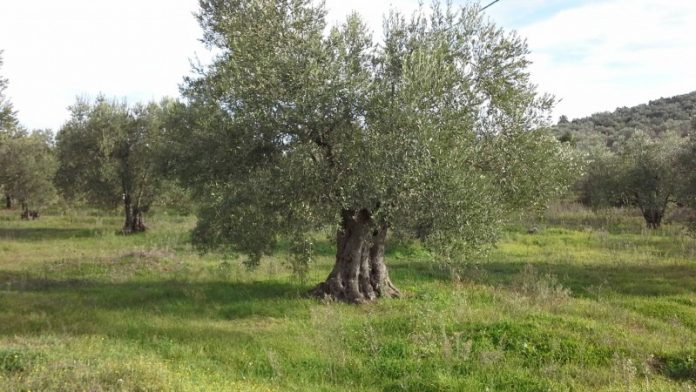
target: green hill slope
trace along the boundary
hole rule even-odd
[[[610,147],[633,134],[637,130],[641,130],[654,137],[661,137],[665,132],[672,131],[685,135],[691,130],[696,128],[696,91],[690,93],[667,98],[661,98],[648,103],[632,107],[621,107],[612,112],[603,112],[594,114],[590,116],[569,121],[563,116],[554,129],[559,138],[563,140],[572,141],[580,146],[597,143],[604,143]]]

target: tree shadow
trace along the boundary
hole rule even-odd
[[[614,293],[629,296],[649,297],[682,295],[696,293],[696,265],[679,265],[675,264],[665,265],[590,265],[547,263],[533,263],[532,265],[538,275],[554,275],[562,285],[570,289],[574,296],[585,297],[596,297],[598,291]],[[514,284],[522,273],[527,263],[518,263],[493,262],[483,263],[478,267],[485,273],[479,274],[474,274],[474,279],[488,284],[508,286]]]
[[[191,282],[172,280],[114,283],[75,279],[62,280],[35,277],[20,273],[0,271],[0,299],[5,310],[0,310],[0,335],[11,336],[15,335],[57,333],[84,334],[101,333],[118,327],[106,325],[101,318],[104,314],[121,314],[138,318],[169,317],[185,320],[237,320],[255,318],[301,317],[308,310],[310,303],[299,299],[307,288],[296,284],[273,281],[251,282],[229,282],[223,281]]]
[[[431,261],[412,261],[398,260],[391,263],[387,260],[390,275],[398,286],[398,281],[405,280],[415,282],[440,281],[451,281],[452,277],[451,270],[445,266]]]
[[[645,297],[687,295],[696,293],[696,264],[642,265],[592,265],[549,263],[530,263],[537,276],[552,275],[565,287],[570,289],[575,297],[596,297],[598,291],[605,293],[610,292],[623,295]],[[483,262],[483,263],[464,266],[458,271],[458,275],[462,278],[476,283],[504,287],[511,287],[517,285],[528,263],[522,262]],[[398,262],[390,265],[390,271],[396,280],[403,279],[418,281],[448,281],[452,279],[451,271],[430,262]]]
[[[99,237],[107,231],[103,230],[68,228],[45,228],[0,228],[0,239],[10,239],[25,242],[29,242],[53,240],[60,240],[78,238],[86,238]]]

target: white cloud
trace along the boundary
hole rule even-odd
[[[546,20],[524,27],[520,31],[521,35],[527,37],[532,53],[531,58],[534,62],[531,68],[533,78],[539,85],[541,90],[550,92],[562,99],[554,113],[575,117],[584,116],[595,112],[611,110],[619,106],[631,106],[664,96],[671,96],[696,90],[696,23],[696,1],[612,0],[579,7],[563,11]]]
[[[178,94],[178,85],[190,71],[189,60],[197,53],[206,59],[206,51],[198,41],[201,31],[192,15],[197,8],[197,0],[123,0],[119,1],[95,0],[7,0],[0,2],[0,49],[4,49],[5,66],[0,73],[10,79],[8,94],[18,110],[22,122],[31,128],[48,127],[56,129],[69,117],[66,108],[78,95],[104,93],[110,96],[126,96],[134,102]],[[563,99],[555,113],[576,117],[621,106],[629,106],[657,98],[696,90],[696,0],[529,0],[523,1],[503,0],[487,10],[493,18],[507,28],[517,28],[522,36],[528,37],[534,63],[531,68],[533,78],[541,91],[550,92]],[[379,38],[383,16],[393,7],[409,15],[418,5],[418,0],[326,0],[329,24],[340,23],[351,10],[358,11]]]
[[[178,95],[178,84],[190,70],[189,60],[196,52],[205,53],[197,39],[202,35],[192,13],[197,7],[197,0],[150,0],[146,1],[132,0],[111,1],[99,0],[24,0],[20,1],[4,1],[0,9],[0,49],[4,49],[5,65],[0,73],[9,78],[10,84],[7,92],[19,113],[20,121],[31,128],[58,128],[68,117],[67,106],[73,103],[77,95],[104,93],[110,96],[127,97],[132,100],[158,99],[165,95]]]
[[[507,29],[517,29],[520,35],[528,39],[533,63],[530,70],[534,81],[542,92],[549,92],[561,99],[554,112],[556,117],[563,113],[571,117],[581,117],[595,112],[611,110],[619,106],[631,106],[664,96],[671,96],[696,90],[696,0],[535,0],[498,2],[487,11],[493,20]],[[327,6],[330,10],[329,20],[339,20],[352,9],[357,9],[378,34],[381,30],[381,18],[392,6],[408,14],[417,8],[417,1],[402,0],[391,2],[364,0],[351,1],[327,0]]]

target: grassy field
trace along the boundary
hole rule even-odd
[[[282,250],[251,273],[236,260],[218,255],[199,255],[186,241],[195,218],[162,215],[151,218],[148,234],[126,237],[115,234],[122,219],[84,213],[79,215],[50,215],[33,222],[19,221],[16,212],[0,212],[0,391],[552,391],[696,391],[696,240],[682,234],[676,225],[653,233],[642,230],[640,219],[615,212],[598,215],[579,209],[555,209],[537,224],[538,232],[529,235],[527,226],[511,227],[488,260],[468,263],[454,279],[416,246],[400,246],[387,252],[392,276],[406,297],[357,307],[302,298],[302,292],[327,275],[333,252],[327,239],[318,245],[318,259],[306,284],[291,279]]]

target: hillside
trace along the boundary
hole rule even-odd
[[[637,130],[641,130],[654,137],[659,137],[668,131],[674,131],[684,135],[696,127],[696,91],[690,93],[667,98],[661,98],[647,103],[632,107],[621,107],[612,112],[603,112],[594,114],[590,116],[569,121],[563,117],[554,128],[555,133],[563,140],[573,141],[581,147],[602,142],[611,147],[616,142],[627,137]]]

